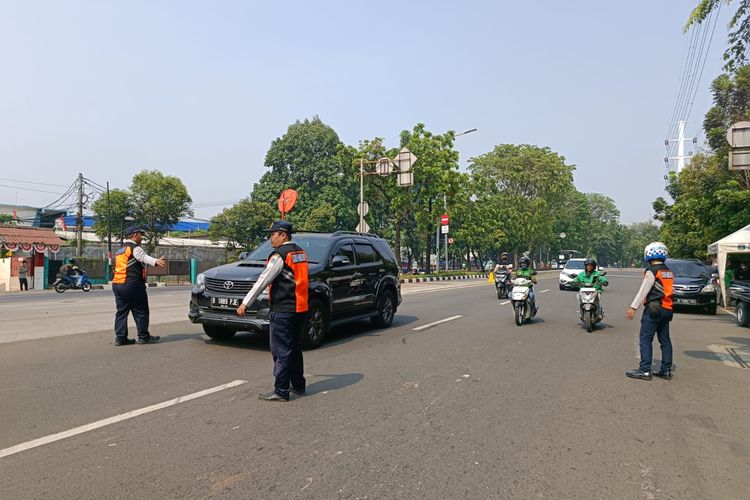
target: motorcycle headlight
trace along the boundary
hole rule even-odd
[[[716,291],[716,287],[714,284],[711,284],[707,285],[701,289],[701,293],[715,293]]]
[[[205,274],[203,273],[199,273],[196,277],[196,286],[200,288],[201,290],[205,289]]]

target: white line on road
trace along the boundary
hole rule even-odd
[[[413,294],[433,292],[438,291],[446,291],[453,290],[459,288],[476,287],[483,286],[487,286],[487,283],[475,283],[471,284],[451,285],[436,286],[425,288],[414,289],[402,290],[402,295],[409,295]]]
[[[411,329],[414,331],[418,331],[447,322],[457,319],[461,318],[463,316],[461,315],[458,315],[447,318],[431,323],[418,327]]]
[[[505,305],[511,302],[512,301],[503,301],[505,302],[501,302],[500,305]]]
[[[549,291],[549,289],[544,289],[546,290],[542,290],[538,293],[544,293]]]
[[[160,403],[111,417],[65,431],[50,435],[0,450],[0,458],[8,456],[40,446],[80,434],[135,417],[217,392],[223,390],[247,383],[247,380],[236,380],[222,385],[207,389]]]

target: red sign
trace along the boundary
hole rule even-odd
[[[442,216],[441,214],[441,224],[444,225],[448,225],[449,223],[449,218],[447,214],[443,214]]]
[[[291,210],[296,202],[298,197],[298,193],[293,189],[285,189],[281,194],[278,203],[278,207],[282,215],[282,219],[285,219],[285,214]]]

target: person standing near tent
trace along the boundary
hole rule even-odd
[[[28,267],[26,264],[25,259],[21,258],[19,260],[20,266],[18,270],[18,273],[20,290],[23,291],[25,290],[28,291],[28,278],[27,280]]]

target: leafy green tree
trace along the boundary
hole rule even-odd
[[[106,192],[94,201],[91,207],[95,215],[94,233],[103,241],[107,241],[110,229],[112,234],[112,240],[117,242],[126,223],[125,217],[130,215],[132,211],[131,196],[127,190],[117,189],[112,189],[109,193],[109,200],[108,202]]]
[[[332,232],[336,230],[336,215],[334,207],[330,203],[324,202],[313,208],[300,226],[299,230],[303,231],[322,232]]]
[[[654,241],[659,241],[660,236],[659,231],[659,227],[651,221],[635,223],[623,227],[623,255],[621,262],[627,265],[641,265],[645,246]]]
[[[589,213],[587,222],[588,226],[586,233],[585,247],[585,255],[593,255],[602,263],[616,262],[622,256],[621,247],[623,240],[622,230],[619,222],[620,212],[611,198],[597,193],[588,193],[586,195]]]
[[[544,146],[503,144],[497,146],[490,152],[472,159],[470,170],[487,202],[494,206],[498,217],[497,223],[502,225],[508,239],[508,245],[516,254],[528,253],[553,240],[556,221],[566,205],[566,200],[576,192],[573,183],[573,166],[565,163],[565,158]]]
[[[138,224],[142,225],[148,236],[147,248],[149,252],[154,249],[158,240],[175,224],[184,216],[193,214],[190,207],[192,200],[185,186],[179,178],[172,176],[166,176],[157,170],[149,171],[144,170],[134,176],[130,187],[132,216]]]
[[[225,209],[219,214],[211,218],[209,228],[209,237],[214,241],[218,241],[223,238],[228,238],[230,246],[249,250],[261,244],[267,237],[268,233],[264,231],[278,215],[277,211],[269,204],[250,200],[247,198],[240,201],[231,207]]]
[[[299,196],[295,206],[288,216],[289,220],[299,227],[306,227],[306,220],[311,214],[312,210],[326,203],[334,208],[335,221],[334,228],[339,229],[353,230],[358,222],[356,210],[358,194],[351,151],[341,143],[335,131],[316,116],[312,120],[298,121],[291,125],[283,136],[274,140],[265,158],[265,164],[269,169],[254,186],[252,194],[253,201],[264,202],[275,207],[283,189],[291,188],[296,190]],[[320,211],[318,209],[316,216],[319,222]]]
[[[747,47],[750,40],[750,0],[738,0],[737,5],[737,9],[730,20],[728,27],[729,31],[728,40],[729,46],[725,52],[723,57],[725,61],[725,69],[732,72],[747,62]],[[693,24],[700,24],[705,21],[713,11],[719,7],[721,0],[700,0],[697,6],[692,10],[684,29],[686,32]],[[725,0],[728,5],[732,0]]]

